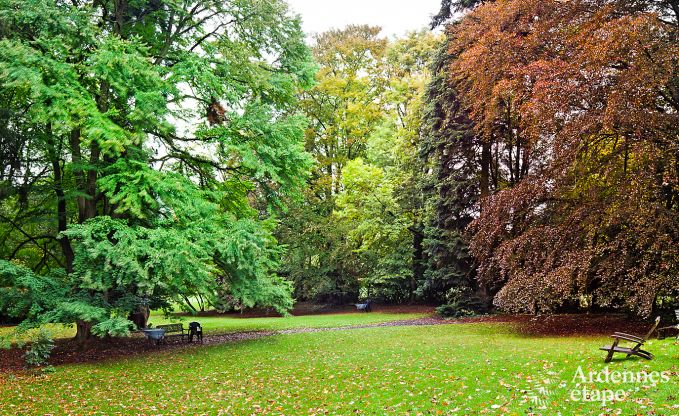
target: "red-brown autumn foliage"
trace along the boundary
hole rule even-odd
[[[495,298],[495,304],[509,311],[551,311],[566,305],[586,304],[607,307],[625,307],[642,315],[649,315],[658,296],[679,293],[679,21],[668,20],[661,10],[645,6],[640,2],[614,2],[583,0],[513,0],[482,4],[449,30],[450,53],[456,57],[448,69],[449,81],[474,124],[475,131],[490,150],[489,170],[496,189],[483,199],[479,216],[469,227],[470,248],[479,263],[478,277],[486,286],[501,288]]]

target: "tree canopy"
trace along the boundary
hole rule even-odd
[[[677,217],[677,110],[677,9],[671,2],[633,2],[599,1],[550,2],[517,0],[490,2],[478,6],[447,29],[446,59],[441,67],[432,121],[435,133],[446,143],[445,134],[463,126],[460,145],[454,151],[461,161],[448,177],[455,178],[468,163],[474,199],[456,198],[472,212],[470,225],[464,227],[467,242],[477,264],[478,281],[499,306],[510,311],[545,312],[567,307],[621,307],[647,316],[663,297],[676,296],[677,242],[679,238]]]
[[[297,300],[339,304],[367,297],[386,302],[447,302],[452,314],[491,309],[534,313],[602,308],[647,315],[679,297],[679,62],[679,7],[675,0],[444,0],[431,25],[444,29],[440,35],[423,29],[389,40],[377,26],[353,25],[315,35],[308,43],[299,20],[282,0],[134,0],[94,1],[0,0],[0,320],[21,321],[24,328],[49,323],[76,324],[79,337],[123,335],[145,325],[150,309],[169,308],[230,310],[264,306],[285,314]]]
[[[92,328],[97,335],[125,333],[130,327],[129,315],[139,308],[198,295],[229,297],[238,304],[272,306],[283,312],[291,306],[290,286],[275,274],[281,250],[272,234],[284,196],[295,194],[305,181],[313,160],[302,145],[306,120],[296,109],[297,94],[312,85],[315,68],[297,17],[291,17],[285,3],[274,1],[160,1],[68,2],[2,0],[0,6],[0,95],[4,104],[0,119],[3,161],[0,171],[0,212],[2,216],[3,262],[3,297],[24,293],[33,300],[24,306],[29,323],[55,322],[78,323],[79,337],[86,338]]]
[[[400,39],[389,41],[379,36],[380,28],[366,26],[350,26],[343,30],[330,31],[317,36],[314,51],[319,67],[316,86],[303,95],[300,105],[310,119],[306,149],[318,159],[304,201],[295,205],[283,222],[280,239],[289,247],[284,267],[294,282],[298,298],[338,304],[365,295],[392,301],[404,301],[414,297],[422,271],[422,199],[418,190],[423,167],[417,155],[421,132],[422,99],[429,74],[429,64],[440,39],[427,32],[413,32]]]

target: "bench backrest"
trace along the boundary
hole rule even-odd
[[[179,323],[181,324],[173,324],[159,325],[155,328],[161,329],[165,329],[166,333],[177,332],[183,332],[183,324]]]
[[[678,321],[679,321],[679,309],[677,309],[676,311],[675,309],[675,314]]]

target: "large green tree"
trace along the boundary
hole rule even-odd
[[[344,170],[351,160],[364,156],[369,137],[384,118],[385,65],[386,39],[380,36],[380,28],[363,25],[325,32],[316,36],[313,53],[319,67],[314,88],[304,93],[299,106],[311,121],[306,133],[306,149],[315,157],[316,161],[304,199],[293,204],[285,219],[280,233],[281,239],[288,247],[284,269],[295,283],[297,298],[328,302],[344,302],[356,298],[358,291],[358,277],[362,274],[363,264],[352,252],[346,225],[332,219],[337,195],[342,191]]]
[[[0,211],[4,261],[0,265],[0,298],[15,298],[22,293],[23,306],[13,305],[12,314],[26,313],[28,323],[56,322],[77,324],[79,340],[92,334],[123,334],[130,328],[129,316],[153,303],[197,295],[227,294],[244,306],[269,305],[283,311],[291,306],[290,286],[275,274],[280,251],[272,234],[275,224],[269,218],[305,180],[312,161],[302,145],[306,120],[295,111],[296,96],[313,82],[314,67],[297,18],[291,17],[284,2],[245,0],[213,1],[112,0],[94,1],[1,0],[0,5],[0,139],[3,159],[0,168]]]
[[[306,94],[302,103],[314,126],[307,133],[307,148],[318,160],[305,200],[294,208],[294,214],[286,218],[283,239],[290,247],[286,264],[296,284],[299,297],[338,302],[354,299],[360,294],[399,302],[413,298],[424,273],[424,227],[422,219],[423,200],[419,185],[424,167],[416,154],[421,137],[422,96],[429,77],[429,65],[438,40],[436,36],[426,32],[414,32],[403,38],[388,42],[377,36],[379,29],[362,26],[352,26],[342,31],[332,31],[319,36],[316,51],[320,67],[315,88]]]
[[[350,163],[343,181],[344,188],[338,197],[337,218],[343,221],[351,231],[348,236],[352,249],[365,265],[363,279],[364,285],[371,296],[393,301],[414,300],[416,296],[425,294],[420,288],[424,281],[426,262],[425,243],[425,195],[422,190],[426,167],[418,154],[423,136],[422,121],[425,86],[429,80],[431,62],[441,38],[422,30],[390,42],[386,52],[383,120],[368,139],[365,157]]]
[[[471,122],[460,102],[456,90],[451,88],[446,69],[454,58],[448,51],[450,39],[446,39],[437,52],[433,64],[431,81],[427,86],[423,119],[423,137],[419,146],[419,154],[426,169],[422,183],[425,205],[424,209],[426,266],[421,291],[430,298],[442,300],[449,289],[456,288],[466,294],[479,289],[476,284],[474,262],[468,248],[468,241],[464,233],[478,211],[480,192],[479,182],[481,141],[473,132]]]
[[[313,52],[319,67],[316,86],[304,94],[300,103],[311,122],[307,133],[307,149],[315,155],[318,163],[315,169],[313,179],[321,199],[330,199],[341,190],[342,170],[347,161],[364,155],[367,139],[383,116],[383,96],[385,88],[384,62],[387,40],[379,36],[381,28],[368,26],[349,26],[342,30],[332,30],[316,36]]]

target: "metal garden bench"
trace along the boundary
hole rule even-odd
[[[180,323],[176,324],[157,325],[156,329],[164,329],[165,333],[163,339],[170,337],[174,338],[179,337],[183,341],[185,337],[188,341],[189,333],[183,328],[183,324]]]
[[[371,311],[371,308],[372,300],[368,299],[363,303],[359,303],[355,304],[356,307],[358,311],[362,311],[369,312]]]

